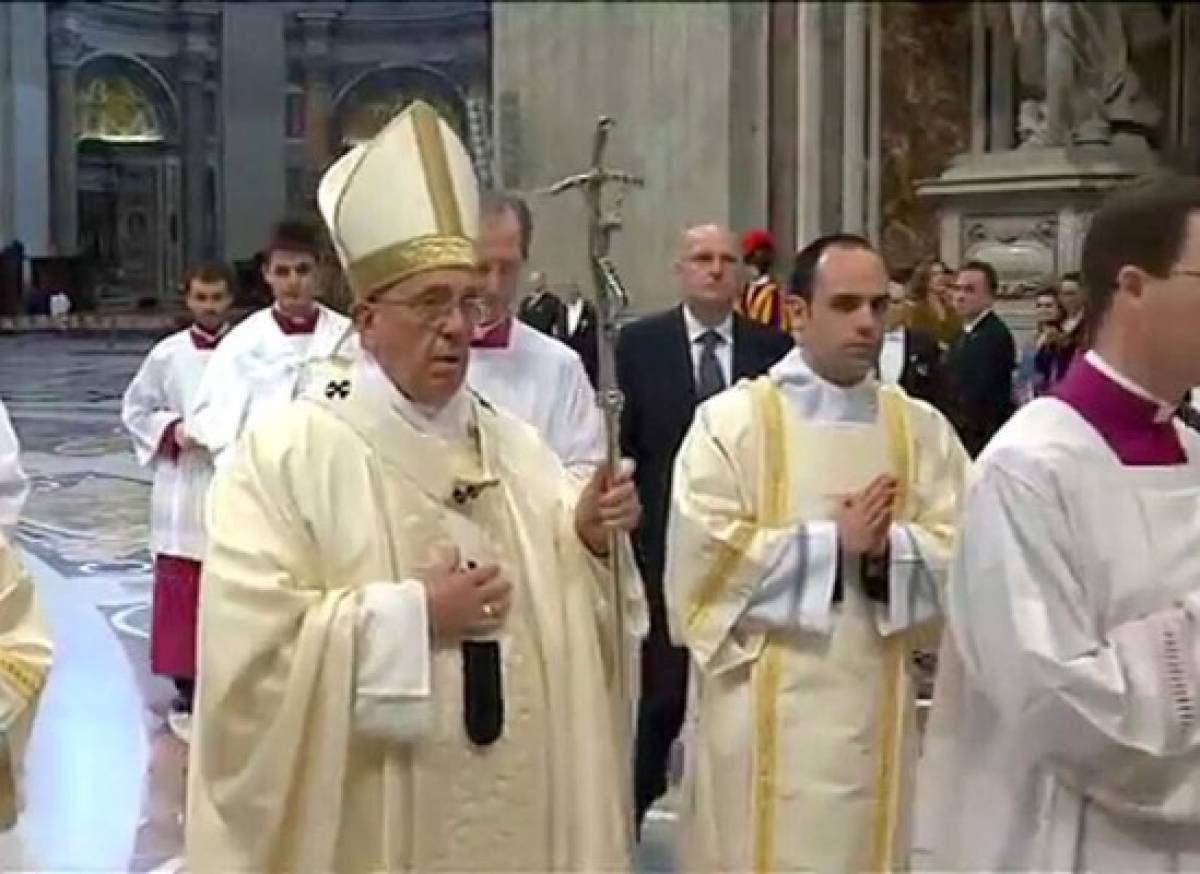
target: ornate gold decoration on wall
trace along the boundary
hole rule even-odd
[[[130,78],[120,75],[99,76],[87,81],[79,91],[76,101],[77,139],[119,143],[160,143],[164,138],[162,121],[158,109],[150,96]]]

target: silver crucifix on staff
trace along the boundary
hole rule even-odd
[[[621,227],[619,211],[626,189],[631,186],[643,186],[644,180],[638,176],[604,167],[603,156],[614,121],[606,116],[599,119],[594,137],[591,166],[587,171],[567,177],[539,193],[556,194],[572,189],[582,190],[588,211],[588,232],[589,254],[598,319],[598,358],[599,370],[598,403],[604,414],[607,439],[607,462],[611,471],[616,471],[620,462],[620,423],[623,398],[616,376],[615,349],[620,317],[628,305],[628,295],[617,274],[609,256],[612,233]],[[610,571],[613,612],[612,639],[620,700],[632,707],[630,690],[631,680],[627,654],[629,650],[621,574],[621,552],[614,536],[610,548]],[[610,209],[605,208],[604,197],[606,185],[616,188]]]

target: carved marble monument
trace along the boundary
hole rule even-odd
[[[953,265],[975,258],[993,263],[1001,277],[1001,295],[1011,301],[1027,301],[1035,290],[1079,266],[1080,248],[1091,214],[1108,191],[1159,169],[1156,147],[1165,137],[1164,113],[1178,70],[1170,69],[1167,83],[1154,82],[1161,94],[1147,88],[1139,71],[1139,58],[1163,52],[1178,14],[1158,4],[1025,2],[1002,4],[976,4],[973,32],[973,139],[971,151],[957,157],[939,177],[921,183],[920,194],[935,201],[939,216],[941,258]],[[1025,306],[1011,304],[1004,309],[1021,324]]]

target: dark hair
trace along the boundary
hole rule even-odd
[[[1094,215],[1084,241],[1082,252],[1082,270],[1087,297],[1085,309],[1090,326],[1094,329],[1108,312],[1117,286],[1117,277],[1123,267],[1134,266],[1160,278],[1167,276],[1178,259],[1185,243],[1189,217],[1200,210],[1200,180],[1195,177],[1163,176],[1144,181],[1115,193],[1106,200]]]
[[[493,191],[484,193],[481,198],[480,209],[480,217],[512,212],[517,219],[520,233],[520,242],[522,258],[528,260],[533,230],[532,213],[526,201],[518,195],[506,192]]]
[[[1059,283],[1070,281],[1078,284],[1082,284],[1082,278],[1079,271],[1070,271],[1063,274],[1059,279]]]
[[[195,281],[213,284],[223,282],[229,292],[234,293],[234,282],[233,273],[225,262],[211,261],[205,261],[190,266],[183,274],[180,286],[181,292],[185,296],[190,292],[191,286]]]
[[[322,249],[321,242],[321,235],[314,225],[302,219],[285,219],[276,223],[272,228],[268,242],[262,253],[264,265],[269,263],[274,252],[286,252],[310,255],[316,260],[320,259]]]
[[[817,271],[820,259],[830,248],[859,249],[875,252],[874,247],[867,239],[859,235],[844,233],[824,235],[811,242],[798,252],[795,259],[787,293],[801,297],[808,302],[812,301],[817,279]]]
[[[973,271],[978,272],[984,275],[990,296],[995,296],[998,290],[999,284],[998,276],[996,270],[990,263],[980,260],[970,260],[963,264],[959,269],[959,274],[969,271]]]

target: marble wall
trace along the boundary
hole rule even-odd
[[[917,184],[922,180],[938,176],[954,157],[970,147],[970,3],[961,2],[930,3],[914,2],[891,2],[883,4],[882,85],[882,159],[883,165],[881,242],[886,259],[893,268],[905,267],[937,252],[939,233],[934,203],[917,198]]]
[[[645,176],[646,190],[631,192],[624,203],[625,231],[614,239],[613,256],[640,313],[668,305],[678,298],[671,267],[681,229],[690,224],[716,221],[744,226],[766,221],[767,113],[767,3],[579,3],[502,3],[493,5],[493,76],[501,185],[529,194],[536,222],[531,263],[547,272],[553,285],[574,281],[588,285],[585,213],[579,194],[544,197],[531,192],[587,166],[597,115],[611,113],[618,121],[607,156],[612,166]]]

